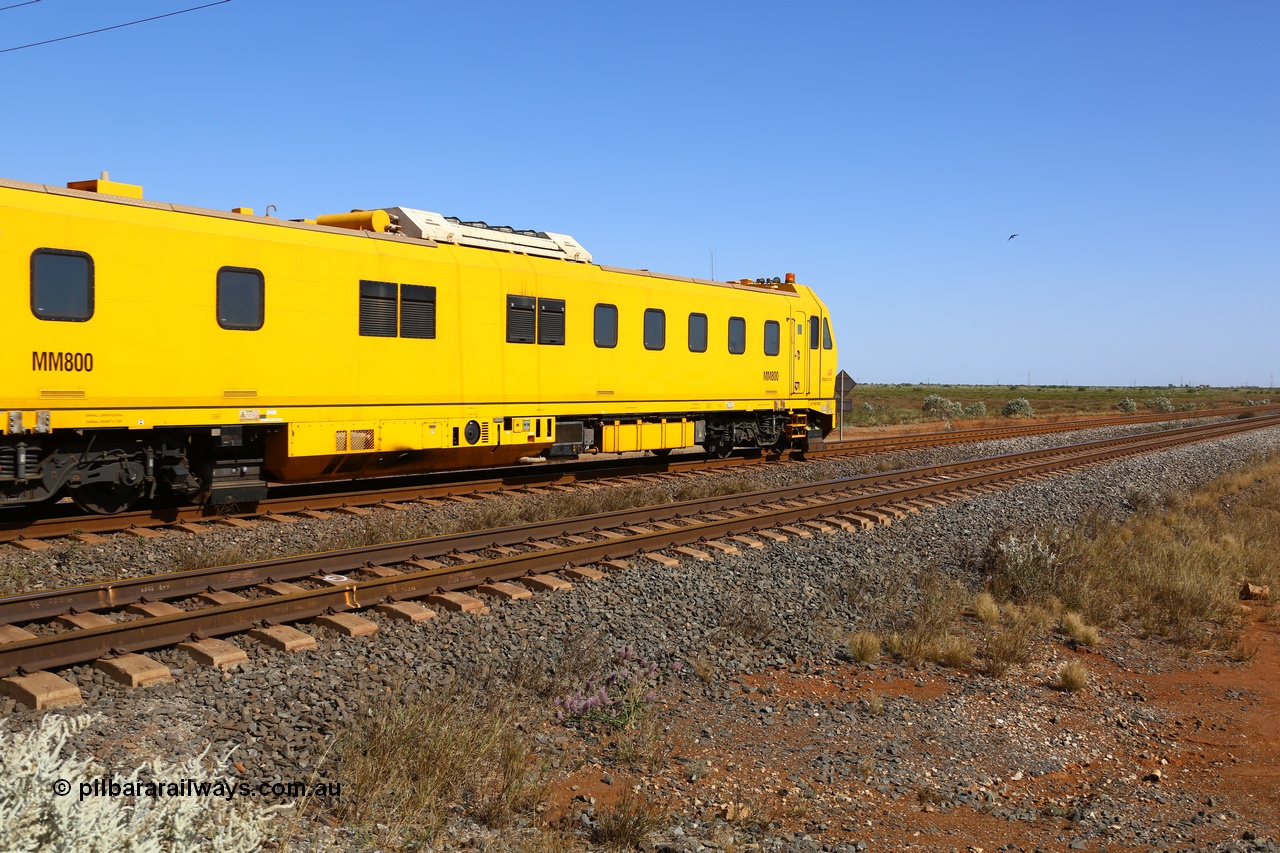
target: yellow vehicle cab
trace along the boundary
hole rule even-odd
[[[224,212],[145,200],[140,187],[112,181],[105,175],[60,187],[0,179],[0,507],[39,503],[68,493],[88,511],[117,512],[141,499],[251,503],[265,496],[265,481],[360,477],[486,465],[593,452],[654,451],[700,446],[721,455],[737,447],[800,448],[830,426],[836,351],[826,307],[793,277],[719,282],[600,265],[570,236],[469,222],[399,206],[287,222],[242,208]]]

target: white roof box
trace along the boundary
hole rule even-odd
[[[404,207],[390,207],[383,210],[399,218],[399,225],[405,235],[445,243],[590,263],[593,257],[570,236],[555,233],[513,229],[508,226],[491,226],[483,222],[466,222],[454,217],[446,217],[437,213]]]

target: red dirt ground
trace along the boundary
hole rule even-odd
[[[859,664],[830,664],[815,674],[803,663],[743,679],[753,689],[728,701],[710,696],[664,695],[659,703],[681,704],[664,739],[673,747],[670,760],[640,775],[610,766],[607,734],[599,745],[580,740],[577,770],[556,780],[544,819],[570,818],[593,797],[599,810],[615,802],[624,785],[636,785],[681,817],[667,822],[699,821],[701,839],[727,844],[754,841],[764,817],[768,835],[806,834],[823,843],[866,842],[871,850],[926,849],[993,850],[1005,844],[1065,851],[1074,840],[1089,849],[1148,850],[1154,846],[1184,849],[1239,839],[1245,830],[1271,838],[1280,824],[1280,630],[1263,620],[1268,607],[1246,608],[1245,648],[1258,650],[1252,661],[1241,664],[1220,657],[1185,662],[1154,639],[1126,643],[1122,668],[1104,652],[1084,655],[1096,684],[1086,693],[1060,697],[1062,723],[1079,742],[1104,741],[1110,759],[1069,765],[1060,773],[995,780],[990,796],[994,802],[1011,793],[1036,802],[1042,816],[1034,822],[1006,820],[962,804],[937,809],[925,798],[887,796],[852,778],[802,792],[787,780],[812,770],[798,756],[813,753],[817,724],[787,720],[761,727],[750,709],[763,702],[778,706],[803,700],[856,702],[872,684],[880,696],[946,701],[968,692],[989,716],[1018,712],[1018,689],[1002,691],[985,682],[932,666],[886,677],[889,666],[870,672]],[[1078,836],[1065,807],[1102,791],[1111,798],[1109,809],[1123,813],[1125,803],[1145,813],[1140,819],[1161,832],[1159,843],[1116,837]],[[1117,728],[1103,713],[1133,700],[1158,716],[1160,723]],[[906,728],[882,733],[911,750],[914,740],[909,721]],[[707,775],[691,783],[687,769],[694,760],[709,764]],[[1080,653],[1054,647],[1058,660]],[[1030,684],[1030,677],[1010,675],[1009,682]],[[1187,825],[1201,808],[1206,822]],[[713,740],[701,737],[705,725],[715,731]],[[1156,790],[1176,801],[1162,804]],[[947,757],[934,755],[935,767]]]

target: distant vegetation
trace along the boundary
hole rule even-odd
[[[1011,401],[1025,401],[1027,407],[1017,404],[1010,416],[1059,418],[1067,416],[1147,411],[1156,412],[1193,411],[1203,408],[1262,404],[1273,398],[1267,390],[1255,388],[1212,388],[1195,386],[1133,387],[994,385],[943,385],[902,383],[898,384],[859,384],[848,393],[844,416],[845,426],[867,426],[973,420],[1004,414]]]

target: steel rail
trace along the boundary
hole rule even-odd
[[[75,513],[35,519],[0,515],[0,543],[51,538],[80,533],[108,533],[238,517],[271,517],[307,510],[320,511],[507,490],[578,483],[606,478],[698,471],[766,462],[779,458],[745,450],[729,460],[698,457],[692,460],[643,458],[590,459],[530,469],[522,466],[486,471],[441,472],[383,479],[383,484],[363,489],[377,478],[349,481],[337,488],[334,483],[277,484],[271,488],[276,494],[247,511],[228,515],[222,508],[201,505],[153,508],[106,516]],[[1230,416],[1280,410],[1280,404],[1187,412],[1098,417],[1063,421],[827,441],[823,448],[792,455],[812,459],[910,450],[1024,436],[1193,418]],[[482,472],[480,479],[457,479],[458,475],[470,476]],[[326,493],[310,491],[319,487],[333,490]]]
[[[874,488],[904,480],[932,478],[1074,452],[1087,448],[1098,448],[1150,441],[1152,434],[1143,434],[918,468],[835,479],[797,485],[589,515],[483,531],[473,531],[421,539],[249,562],[232,567],[213,567],[0,597],[0,624],[51,618],[69,612],[117,608],[140,601],[182,598],[208,591],[241,588],[265,582],[291,580],[322,574],[338,574],[356,570],[370,562],[385,563],[471,551],[496,545],[509,546],[537,539],[594,532],[598,529],[623,526],[640,517],[661,520],[772,501],[812,497],[843,489]],[[1223,423],[1177,429],[1177,435],[1224,429]]]
[[[825,441],[826,450],[842,453],[850,450],[859,451],[864,447],[873,452],[881,450],[900,450],[912,445],[937,446],[1040,434],[1048,434],[1104,427],[1166,422],[1196,418],[1227,417],[1280,411],[1280,403],[1256,406],[1224,408],[1191,412],[1119,415],[1027,424],[1017,424],[877,437],[857,438],[846,441]]]
[[[1030,452],[985,460],[1018,460],[1026,464],[941,479],[938,469],[917,469],[916,482],[872,494],[836,495],[820,505],[762,508],[749,514],[700,521],[694,525],[635,534],[625,538],[576,544],[550,551],[534,551],[457,567],[448,566],[412,573],[341,583],[335,586],[156,617],[146,617],[114,625],[41,636],[0,646],[0,674],[81,663],[114,653],[140,651],[171,645],[184,639],[236,633],[261,624],[301,620],[324,614],[369,607],[382,602],[421,597],[437,591],[468,587],[484,581],[499,581],[570,565],[591,563],[782,525],[794,521],[893,504],[917,498],[970,489],[1049,472],[1095,464],[1130,455],[1276,425],[1280,418],[1270,418],[1168,431],[1136,441],[1105,440],[1072,446],[1079,452]],[[353,561],[377,551],[386,563],[412,559],[412,549],[432,540],[428,540],[287,559],[309,561],[309,574],[333,569],[335,560],[349,570],[362,567]],[[649,513],[650,520],[679,508],[667,505],[630,512]],[[521,533],[528,539],[528,528],[507,528],[506,534]],[[845,491],[856,477],[823,485],[842,484]],[[748,495],[729,496],[729,502],[745,499]],[[617,515],[612,513],[587,518],[597,520]]]

